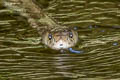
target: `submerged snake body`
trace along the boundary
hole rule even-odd
[[[20,15],[25,17],[26,19],[27,17],[28,22],[32,27],[37,29],[40,35],[42,35],[42,42],[46,45],[53,49],[59,50],[60,49],[66,49],[73,46],[77,43],[78,39],[78,37],[77,32],[65,26],[61,25],[60,25],[54,20],[50,17],[44,12],[43,11],[36,3],[35,0],[3,0],[4,5],[8,8],[14,12],[16,12],[20,14]]]

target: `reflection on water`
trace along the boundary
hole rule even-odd
[[[10,14],[4,7],[1,7],[0,14],[0,76],[10,78],[16,80],[22,80],[20,79],[27,80],[58,80],[56,79],[63,80],[80,80],[78,79],[85,80],[103,80],[102,78],[108,79],[108,80],[112,79],[116,79],[120,78],[120,44],[120,6],[119,1],[109,0],[104,1],[104,0],[70,0],[58,0],[56,1],[52,1],[50,2],[48,7],[44,9],[46,11],[56,19],[58,20],[60,24],[63,24],[69,26],[69,27],[76,26],[78,27],[79,39],[80,37],[79,42],[73,49],[85,51],[84,52],[83,54],[76,54],[67,52],[63,53],[49,49],[47,47],[40,43],[41,38],[40,37],[35,30],[30,27],[26,20],[18,15],[14,14]]]

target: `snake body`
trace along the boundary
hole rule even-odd
[[[13,12],[17,12],[18,13],[22,16],[23,16],[28,19],[27,20],[31,27],[36,28],[37,31],[38,29],[38,33],[42,36],[42,42],[49,47],[53,49],[59,50],[62,49],[68,49],[68,48],[73,46],[77,43],[78,39],[78,35],[76,31],[67,27],[68,26],[61,25],[57,23],[54,19],[47,15],[47,13],[42,10],[38,4],[37,5],[35,0],[3,0],[3,4],[9,9]]]

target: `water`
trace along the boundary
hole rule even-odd
[[[72,49],[84,51],[84,53],[78,54],[71,53],[68,51],[64,52],[66,53],[61,53],[58,51],[51,50],[41,43],[41,38],[38,34],[37,31],[30,27],[26,19],[16,14],[12,14],[11,12],[6,10],[7,9],[2,6],[0,6],[0,71],[1,79],[5,79],[9,78],[11,80],[66,80],[108,80],[112,79],[119,80],[120,78],[120,22],[120,2],[116,0],[105,0],[107,1],[101,0],[55,0],[57,1],[50,0],[50,2],[43,3],[44,9],[47,12],[61,24],[67,25],[69,27],[77,27],[77,28],[79,35],[79,40],[78,44]]]

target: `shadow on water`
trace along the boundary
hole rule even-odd
[[[79,40],[78,44],[72,48],[76,50],[81,50],[85,52],[81,54],[75,54],[68,51],[64,53],[60,53],[59,51],[55,51],[48,48],[45,45],[41,44],[41,38],[38,34],[36,30],[32,29],[27,22],[27,20],[23,18],[16,14],[12,14],[8,12],[4,11],[6,9],[3,7],[1,7],[0,14],[0,71],[1,79],[6,80],[41,80],[104,80],[117,79],[119,80],[120,76],[120,25],[120,6],[117,1],[111,0],[104,1],[98,0],[94,0],[90,1],[86,0],[59,0],[55,1],[52,1],[48,7],[44,9],[46,11],[50,13],[54,18],[58,20],[60,24],[63,24],[69,26],[69,27],[76,26],[78,27]]]

